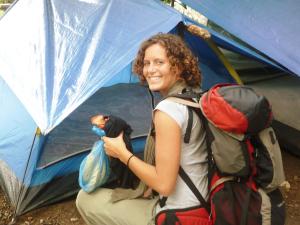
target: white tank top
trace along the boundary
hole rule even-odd
[[[188,121],[188,110],[187,106],[173,102],[167,99],[162,101],[156,106],[155,110],[159,110],[167,114],[176,121],[181,129],[181,154],[180,165],[188,175],[206,200],[208,199],[208,189],[207,187],[208,183],[207,174],[208,170],[207,165],[207,153],[205,135],[204,129],[200,119],[193,111],[193,122],[190,140],[189,144],[184,143],[184,137]],[[168,196],[165,207],[161,208],[158,204],[156,209],[156,213],[162,210],[168,209],[183,208],[198,206],[201,204],[190,189],[178,174],[175,190]]]

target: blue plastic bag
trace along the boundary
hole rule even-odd
[[[87,155],[81,163],[79,171],[79,185],[85,192],[89,193],[93,191],[98,187],[102,186],[107,182],[109,178],[111,173],[110,166],[110,162],[109,158],[106,154],[103,146],[104,142],[101,140],[95,142],[90,153]],[[105,136],[105,132],[101,129],[95,126],[91,129],[99,136]]]

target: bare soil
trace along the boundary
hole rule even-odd
[[[77,211],[75,204],[75,199],[73,198],[56,204],[41,208],[20,216],[15,224],[18,225],[83,225],[85,224]],[[294,156],[287,152],[282,151],[286,177],[291,186],[290,190],[283,193],[286,201],[287,211],[287,216],[286,225],[300,225],[300,157]],[[0,225],[8,225],[11,220],[12,211],[1,190],[0,191]]]

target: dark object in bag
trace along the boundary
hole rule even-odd
[[[139,179],[134,175],[132,171],[128,168],[118,159],[110,157],[110,166],[112,173],[111,182],[104,186],[112,188],[118,187],[127,188],[134,188],[138,185]],[[126,145],[127,149],[131,152],[133,152],[130,136],[132,132],[131,127],[122,119],[116,116],[108,115],[103,117],[105,118],[105,122],[102,128],[105,132],[107,137],[115,138],[115,137],[119,136],[123,130],[123,139]]]

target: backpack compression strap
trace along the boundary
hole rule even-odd
[[[179,172],[179,174],[180,176],[188,186],[197,198],[203,207],[207,210],[208,214],[210,214],[210,207],[209,203],[205,200],[197,188],[194,184],[193,182],[187,174],[180,165]]]
[[[180,165],[179,170],[179,174],[182,179],[190,189],[199,201],[203,207],[207,210],[208,214],[210,214],[210,206],[208,202],[204,199],[202,195],[194,184],[193,182],[187,174]],[[161,208],[165,206],[167,199],[167,197],[161,197],[163,198],[159,199],[159,204]]]

